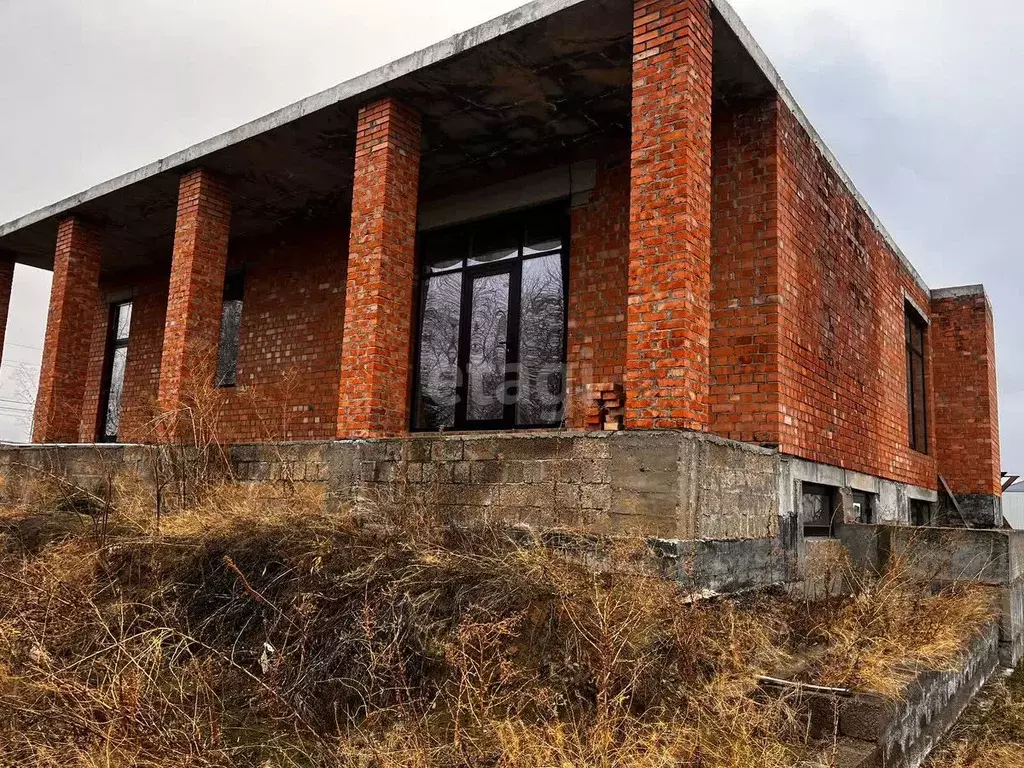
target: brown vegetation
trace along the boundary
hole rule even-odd
[[[863,580],[856,597],[814,606],[771,592],[734,599],[696,600],[677,585],[648,574],[645,542],[567,537],[561,549],[540,546],[531,530],[445,519],[424,504],[368,505],[354,513],[324,515],[322,498],[297,489],[270,499],[255,487],[229,484],[202,488],[189,503],[166,510],[157,528],[152,489],[135,478],[118,476],[106,505],[94,493],[69,506],[67,490],[42,481],[33,496],[0,512],[0,764],[24,766],[346,766],[373,768],[484,766],[776,768],[813,756],[798,700],[760,694],[757,676],[792,665],[794,656],[824,643],[809,671],[818,682],[854,687],[877,685],[898,671],[870,659],[898,653],[920,664],[949,664],[984,622],[979,594],[960,588],[931,596],[907,576]]]

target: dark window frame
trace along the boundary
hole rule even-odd
[[[222,307],[218,337],[217,357],[214,383],[216,388],[233,388],[237,386],[238,363],[240,352],[242,321],[244,309],[245,276],[244,271],[236,271],[228,274],[225,278],[222,301]],[[223,333],[223,325],[228,309],[228,304],[237,302],[240,306],[238,324],[231,342],[234,348],[233,353],[234,365],[222,375],[223,359],[226,351]]]
[[[571,208],[568,199],[428,231],[418,235],[416,259],[418,287],[415,293],[417,304],[412,364],[413,368],[409,430],[418,433],[436,432],[435,428],[418,426],[423,334],[428,288],[431,277],[455,274],[461,275],[458,353],[456,367],[460,372],[468,358],[470,339],[472,288],[475,279],[490,275],[509,273],[508,323],[506,330],[506,386],[515,386],[516,375],[508,371],[519,364],[520,348],[522,269],[526,262],[559,254],[561,263],[563,315],[561,361],[567,364],[571,231]],[[520,431],[565,428],[566,381],[563,377],[563,402],[559,421],[534,424],[517,424],[517,402],[506,403],[501,419],[466,421],[468,382],[460,374],[456,387],[455,423],[451,431]],[[514,222],[518,234],[517,255],[506,259],[480,264],[470,264],[472,242],[477,233],[510,225]],[[468,233],[467,250],[460,266],[432,273],[425,258],[424,247],[426,239],[463,232]],[[530,219],[546,215],[557,216],[561,219],[561,248],[526,254],[527,224]]]
[[[131,334],[131,324],[134,317],[133,300],[114,301],[109,304],[101,388],[100,406],[97,416],[96,434],[97,442],[114,444],[118,443],[120,434],[120,415],[123,415],[123,401],[118,421],[118,433],[113,435],[107,434],[108,421],[114,361],[118,349],[125,349],[125,377],[127,373],[127,357]],[[119,336],[119,325],[120,309],[126,306],[131,308],[132,316],[129,320],[128,332],[124,337]],[[124,380],[122,380],[121,389],[123,399]]]
[[[909,443],[911,449],[923,454],[929,454],[929,420],[928,416],[927,337],[928,322],[909,302],[905,302],[905,345],[907,376]],[[918,388],[922,394],[919,403],[917,395]],[[917,380],[918,372],[920,373],[920,388]]]

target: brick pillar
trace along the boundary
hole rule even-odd
[[[709,423],[709,382],[711,187],[712,25],[709,0],[635,0],[634,9],[629,291],[627,345],[626,400],[627,428],[677,428],[707,430]]]
[[[935,449],[939,473],[946,479],[971,525],[998,526],[1002,525],[1001,504],[1001,467],[994,326],[991,307],[982,285],[932,291],[929,337],[932,355]],[[944,509],[944,517],[950,524],[959,522],[955,511]]]
[[[34,419],[33,441],[39,443],[76,442],[79,437],[89,353],[96,307],[99,302],[99,280],[102,245],[99,231],[73,217],[61,221],[58,231],[48,319]]]
[[[338,416],[338,437],[387,436],[408,430],[411,358],[413,297],[415,270],[414,262],[420,157],[420,118],[415,112],[389,97],[361,108],[358,121]]]
[[[180,181],[174,244],[160,367],[158,406],[162,414],[174,413],[192,404],[198,395],[214,386],[230,226],[231,209],[229,191],[223,182],[204,169],[196,169],[183,176]]]
[[[15,267],[14,258],[4,252],[0,252],[0,362],[2,362],[2,354],[9,311],[11,292]]]

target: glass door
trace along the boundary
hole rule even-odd
[[[109,323],[109,332],[103,382],[100,438],[101,442],[117,442],[119,437],[122,409],[122,400],[132,313],[132,302],[112,304]]]
[[[462,314],[467,322],[461,333],[460,370],[465,372],[456,410],[456,425],[474,428],[500,427],[506,424],[509,410],[514,406],[508,371],[510,341],[509,336],[510,299],[514,277],[513,268],[487,268],[481,273],[475,270],[467,274],[467,289],[463,293],[465,305]]]
[[[553,205],[430,233],[423,237],[420,246],[421,283],[413,430],[547,428],[561,425],[564,411],[568,245],[568,206]]]

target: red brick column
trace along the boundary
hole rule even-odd
[[[712,28],[709,0],[634,0],[634,18],[629,293],[627,344],[626,401],[627,428],[681,428],[707,430],[709,422],[709,385],[711,177]]]
[[[935,430],[935,450],[940,474],[946,479],[972,524],[1001,525],[1001,466],[994,325],[990,304],[982,286],[932,291],[930,337],[932,359]]]
[[[415,270],[414,262],[420,157],[420,119],[417,113],[389,97],[363,107],[359,115],[356,152],[338,416],[338,437],[390,436],[408,430],[412,311]]]
[[[0,362],[2,362],[2,355],[9,310],[15,264],[12,257],[0,251]]]
[[[102,247],[100,232],[76,218],[68,218],[59,223],[48,319],[34,419],[33,441],[37,443],[76,442],[79,437],[89,353],[96,307],[99,302],[99,278]]]
[[[231,209],[229,192],[224,183],[204,169],[196,169],[181,177],[160,369],[158,407],[162,414],[174,413],[190,405],[197,395],[214,386],[230,226]]]

